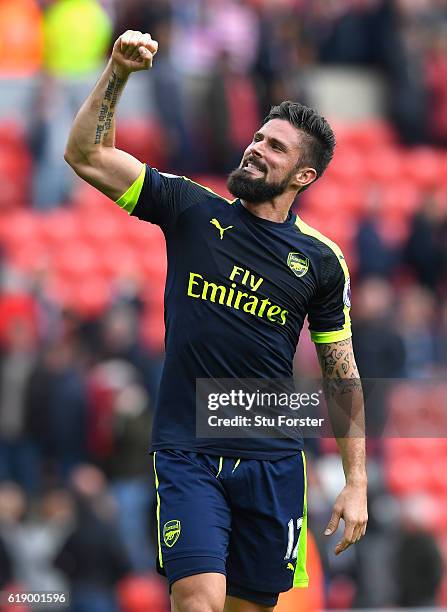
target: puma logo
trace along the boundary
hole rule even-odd
[[[287,569],[289,569],[293,571],[294,571],[295,568],[294,568],[293,564],[289,562],[287,565]]]
[[[233,228],[235,226],[229,226],[225,228],[222,228],[219,221],[215,218],[214,218],[209,222],[213,225],[218,229],[220,235],[220,239],[223,240],[223,236],[224,232],[228,230]]]

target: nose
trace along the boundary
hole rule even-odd
[[[253,142],[250,148],[250,153],[254,155],[256,157],[262,157],[262,141]]]

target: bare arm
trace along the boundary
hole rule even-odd
[[[341,456],[346,480],[346,485],[335,502],[332,516],[325,533],[330,536],[337,529],[340,518],[345,520],[345,530],[343,540],[337,544],[335,551],[337,555],[362,537],[366,531],[367,517],[366,490],[367,484],[365,450],[365,426],[363,396],[358,370],[355,361],[351,339],[327,344],[316,344],[317,352],[322,372],[327,403],[332,424]]]
[[[127,153],[115,148],[115,115],[117,104],[129,77],[132,72],[147,69],[152,66],[152,59],[159,45],[151,39],[150,35],[139,32],[128,31],[115,41],[112,55],[106,68],[95,87],[79,111],[72,126],[66,148],[65,159],[78,175],[111,198],[116,201],[132,184],[141,172],[142,163]]]

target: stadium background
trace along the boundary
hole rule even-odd
[[[289,98],[316,106],[333,124],[339,144],[334,161],[323,179],[296,202],[301,216],[342,246],[352,274],[354,341],[362,377],[401,379],[368,405],[368,417],[381,435],[369,441],[370,521],[367,537],[338,558],[333,557],[335,538],[325,541],[321,535],[343,478],[332,440],[313,441],[309,448],[309,512],[316,548],[311,550],[312,593],[294,592],[280,610],[447,606],[447,445],[445,441],[447,368],[447,1],[441,0],[0,0],[0,586],[43,591],[71,587],[77,611],[167,611],[165,587],[155,575],[152,473],[147,448],[152,411],[163,354],[164,241],[158,228],[134,220],[75,177],[62,158],[72,117],[92,87],[116,37],[127,29],[147,30],[161,45],[152,72],[132,76],[120,103],[117,145],[160,169],[189,176],[225,194],[225,174],[238,163],[241,152],[270,105]],[[319,376],[314,350],[304,331],[296,358],[297,375]],[[401,426],[399,437],[390,437],[384,425],[390,417]]]

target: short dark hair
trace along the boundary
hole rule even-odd
[[[288,101],[284,101],[280,104],[272,107],[269,113],[264,120],[263,125],[269,121],[275,119],[279,119],[286,120],[304,133],[303,141],[304,147],[304,152],[298,163],[302,165],[313,167],[317,173],[317,178],[321,177],[333,157],[336,144],[336,140],[333,132],[329,124],[325,118],[320,115],[313,109],[296,102]]]

